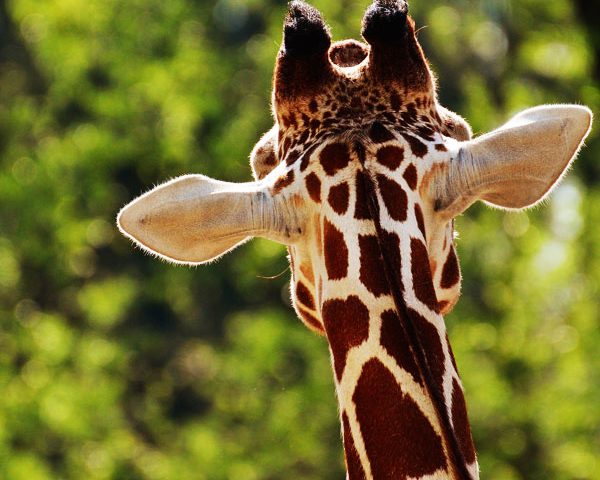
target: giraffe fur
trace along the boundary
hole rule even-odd
[[[291,293],[295,311],[307,327],[328,339],[349,479],[476,479],[480,476],[461,382],[442,316],[452,310],[460,295],[461,272],[454,244],[454,218],[479,199],[498,208],[526,208],[545,198],[566,172],[590,130],[592,117],[589,109],[575,105],[542,106],[524,111],[498,130],[474,139],[467,121],[438,104],[434,77],[415,35],[415,26],[404,0],[375,0],[366,12],[361,29],[366,43],[350,40],[334,42],[319,12],[304,2],[291,1],[273,77],[273,127],[259,140],[250,157],[254,181],[235,185],[199,175],[184,176],[156,188],[124,207],[116,220],[122,232],[146,250],[178,263],[199,264],[209,262],[256,235],[287,245],[292,274]]]

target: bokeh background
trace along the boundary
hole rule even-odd
[[[300,325],[289,305],[287,261],[283,247],[259,239],[245,245],[216,264],[199,268],[172,267],[144,254],[119,235],[113,222],[119,207],[160,181],[185,173],[200,172],[231,181],[249,180],[248,154],[261,133],[270,127],[270,80],[286,3],[273,0],[7,0],[0,2],[0,478],[9,480],[102,479],[110,480],[209,479],[342,479],[344,474],[336,406],[326,343]],[[447,322],[465,387],[483,477],[487,479],[600,479],[600,138],[594,131],[572,172],[544,207],[522,213],[508,213],[477,205],[458,220],[458,246],[465,278],[463,298]],[[418,35],[439,77],[441,102],[468,118],[477,134],[494,128],[520,109],[545,102],[580,102],[600,111],[600,6],[598,0],[413,0],[411,10],[422,29]],[[359,22],[368,0],[314,1],[332,27],[334,38],[358,37]]]

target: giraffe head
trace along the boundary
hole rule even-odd
[[[453,307],[460,292],[460,270],[454,247],[454,219],[478,199],[501,209],[523,209],[540,202],[560,179],[576,155],[591,126],[591,111],[576,105],[543,106],[526,110],[498,129],[474,139],[465,120],[438,104],[434,78],[416,37],[414,23],[403,0],[376,0],[367,10],[361,27],[365,43],[349,40],[333,43],[319,12],[301,1],[291,2],[273,77],[274,126],[256,145],[250,159],[255,181],[237,185],[199,175],[186,175],[159,186],[125,206],[117,218],[120,230],[145,250],[175,263],[200,264],[214,260],[252,237],[261,236],[287,245],[292,269],[292,296],[296,311],[307,326],[327,336],[332,351],[346,442],[359,437],[364,447],[345,446],[350,470],[353,461],[379,479],[394,471],[387,458],[369,452],[368,427],[356,437],[356,419],[360,417],[361,370],[379,379],[368,391],[373,392],[387,381],[380,368],[387,360],[385,343],[402,344],[402,333],[397,333],[397,291],[408,310],[425,317],[423,329],[426,341],[431,338],[430,374],[442,387],[447,409],[454,418],[446,427],[425,414],[432,428],[423,427],[422,438],[435,439],[445,429],[455,430],[464,464],[475,465],[468,427],[462,434],[455,418],[467,416],[454,386],[458,379],[439,319]],[[449,441],[441,442],[439,459],[432,448],[420,451],[403,448],[396,456],[411,452],[405,476],[419,477],[452,464]],[[365,349],[365,358],[378,358],[377,363],[358,362],[352,371],[349,351],[373,340],[374,350]],[[390,347],[391,354],[409,380],[414,359]],[[422,370],[413,374],[416,399],[424,376]],[[377,432],[393,423],[390,417],[372,431]],[[418,412],[431,411],[426,401]],[[419,424],[421,412],[409,421]],[[359,450],[360,461],[348,453]]]
[[[295,284],[293,297],[297,312],[310,326],[322,331],[318,300],[322,298],[321,284],[330,268],[334,278],[347,271],[347,264],[360,256],[360,245],[340,242],[338,233],[369,218],[361,179],[367,172],[376,179],[384,218],[391,230],[408,229],[424,243],[417,258],[423,290],[420,294],[435,310],[446,314],[456,302],[460,289],[460,272],[453,242],[453,219],[478,199],[503,209],[527,208],[541,201],[565,173],[591,127],[591,112],[585,107],[570,105],[543,106],[523,111],[497,130],[472,140],[468,122],[437,103],[435,79],[415,35],[415,26],[404,0],[376,0],[366,11],[362,24],[362,35],[366,43],[350,40],[332,43],[328,29],[317,10],[300,1],[291,2],[285,23],[283,40],[276,62],[273,84],[274,127],[258,142],[250,157],[255,182],[232,184],[197,175],[182,176],[154,189],[127,205],[117,217],[120,230],[147,251],[176,263],[199,264],[215,259],[255,235],[264,237],[289,245]],[[364,267],[363,277],[378,276]]]
[[[430,274],[435,292],[436,309],[444,314],[450,311],[458,299],[460,291],[460,271],[454,245],[454,218],[478,199],[501,208],[526,208],[539,202],[557,182],[573,158],[589,128],[591,116],[586,108],[574,106],[555,106],[528,110],[495,132],[473,142],[471,129],[466,120],[437,103],[435,79],[415,35],[415,28],[404,1],[375,1],[363,18],[362,34],[367,44],[351,40],[331,43],[329,32],[318,11],[301,2],[292,2],[284,26],[284,37],[275,68],[273,93],[274,127],[258,142],[251,155],[251,165],[255,179],[261,180],[282,164],[289,167],[299,162],[301,168],[286,170],[287,175],[299,173],[296,183],[306,186],[300,193],[310,207],[333,209],[342,224],[344,215],[360,219],[368,218],[360,180],[365,159],[379,175],[381,194],[392,220],[405,220],[407,208],[414,209],[416,224],[405,223],[404,228],[417,228],[425,241]],[[294,273],[298,290],[293,297],[298,314],[310,325],[316,322],[301,305],[303,298],[319,297],[313,274],[314,258],[301,255],[302,249],[292,247],[290,251]],[[552,153],[557,145],[563,145],[563,151]],[[337,257],[344,252],[333,245]]]

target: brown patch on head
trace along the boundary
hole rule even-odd
[[[322,315],[324,324],[334,361],[334,368],[338,379],[340,381],[346,364],[346,358],[348,351],[364,342],[368,338],[369,326],[369,312],[367,308],[357,296],[353,295],[344,300],[338,299],[328,300],[324,302],[322,309]]]
[[[388,310],[382,313],[381,337],[380,342],[389,355],[393,357],[398,365],[412,376],[415,382],[422,384],[422,380],[416,363],[410,347],[410,342],[405,333],[401,325],[401,321],[395,311]]]
[[[328,220],[324,220],[324,254],[326,267],[329,279],[334,280],[341,279],[347,276],[348,268],[348,249],[343,234],[332,224]]]
[[[295,150],[288,153],[288,154],[285,161],[288,166],[292,165],[298,158],[299,156],[299,151]]]
[[[365,480],[365,474],[357,451],[353,440],[348,418],[346,412],[343,412],[342,417],[343,433],[345,457],[346,468],[348,473],[348,478],[359,480]]]
[[[438,305],[435,291],[433,285],[428,253],[426,248],[422,241],[415,238],[411,238],[411,267],[414,292],[417,298],[433,311],[437,311]]]
[[[441,288],[447,289],[452,287],[457,284],[460,280],[460,269],[458,261],[454,247],[451,247],[446,260],[443,267],[441,281]]]
[[[372,124],[368,132],[370,139],[375,143],[381,143],[395,139],[394,135],[385,127],[379,122],[375,120]]]
[[[398,183],[382,175],[377,175],[377,181],[383,201],[391,218],[400,222],[404,222],[407,217],[407,211],[408,199],[406,193]]]
[[[447,147],[443,144],[436,144],[435,147],[436,150],[442,152],[447,152]]]
[[[423,158],[428,152],[428,147],[422,141],[417,138],[411,135],[407,134],[403,134],[403,136],[409,145],[413,154],[419,158]]]
[[[302,153],[302,158],[300,166],[300,170],[303,171],[307,168],[310,162],[312,153],[313,153],[316,148],[317,148],[318,144],[315,143],[305,150],[303,154]]]
[[[276,180],[272,188],[272,193],[275,194],[279,193],[283,189],[291,184],[294,180],[295,175],[293,169],[290,169],[285,175]]]
[[[417,223],[419,229],[423,235],[423,237],[425,240],[427,239],[424,220],[423,214],[421,208],[419,204],[415,204],[415,215]]]
[[[296,300],[305,306],[314,311],[315,307],[313,296],[308,288],[299,280],[297,284],[296,283],[295,294]]]
[[[321,182],[317,175],[313,172],[306,176],[305,181],[306,187],[310,197],[314,202],[319,203],[321,202]]]
[[[405,170],[403,176],[409,187],[413,190],[415,190],[417,186],[418,180],[416,167],[412,164],[410,164]]]
[[[355,187],[356,195],[356,202],[354,216],[355,219],[372,219],[368,208],[368,204],[367,195],[365,189],[365,183],[364,174],[360,169],[356,173]]]
[[[406,105],[406,109],[401,115],[403,121],[409,125],[414,125],[417,121],[417,111],[415,103],[411,102]]]
[[[377,297],[390,293],[389,287],[384,273],[382,259],[378,242],[377,237],[373,235],[359,235],[360,261],[360,280],[367,289],[370,292]]]
[[[349,202],[349,188],[347,183],[344,182],[331,188],[328,197],[328,201],[331,206],[335,212],[341,215],[347,211]]]
[[[467,463],[471,463],[475,461],[476,457],[471,431],[467,415],[466,405],[462,389],[456,379],[453,379],[452,404],[452,421],[458,442]]]
[[[437,469],[445,469],[446,463],[441,438],[435,432],[429,421],[414,401],[409,396],[405,395],[393,376],[378,360],[372,359],[364,365],[353,396],[357,415],[370,464],[373,478],[378,479],[403,479],[407,477],[420,477],[434,473]]]
[[[433,377],[434,384],[440,386],[443,384],[443,378],[445,371],[445,358],[442,344],[442,340],[435,326],[413,309],[408,308],[409,314],[413,320],[416,332],[422,345],[429,368]]]
[[[320,162],[327,175],[333,176],[338,171],[346,167],[350,161],[350,157],[348,147],[346,144],[340,143],[331,143],[324,147],[320,154]]]
[[[400,165],[404,158],[404,149],[400,147],[391,145],[389,146],[385,146],[381,148],[377,151],[376,157],[378,162],[391,170],[397,169]]]

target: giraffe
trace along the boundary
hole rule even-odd
[[[146,251],[175,263],[200,264],[214,260],[252,237],[259,236],[287,245],[292,274],[291,293],[296,314],[312,330],[327,338],[332,362],[348,479],[479,479],[479,471],[461,383],[442,316],[452,310],[460,294],[461,273],[454,245],[454,218],[478,200],[503,209],[523,209],[541,202],[561,179],[578,152],[591,127],[592,111],[577,105],[541,106],[522,111],[500,128],[474,139],[467,121],[438,104],[434,77],[415,35],[415,26],[404,0],[374,0],[364,15],[361,32],[365,42],[349,40],[334,43],[319,11],[300,1],[291,1],[284,25],[283,41],[277,57],[273,80],[274,127],[258,141],[250,157],[254,181],[238,184],[215,180],[202,175],[184,175],[159,186],[126,205],[116,218],[121,232]]]

